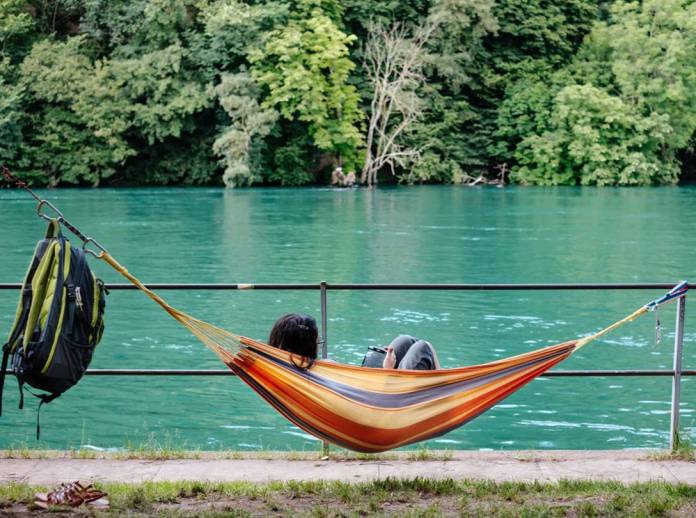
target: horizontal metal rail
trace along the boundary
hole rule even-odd
[[[88,369],[85,374],[97,376],[148,376],[152,375],[157,376],[237,376],[232,371],[221,369],[197,370],[175,369]],[[540,377],[619,377],[642,376],[650,376],[671,377],[675,375],[675,371],[671,370],[567,370],[563,371],[548,372],[540,375]],[[696,376],[696,370],[681,370],[681,376]]]
[[[673,283],[637,283],[629,284],[609,283],[563,284],[337,284],[325,283],[325,289],[332,290],[428,290],[432,291],[445,290],[484,291],[525,290],[631,290],[670,289],[674,287]],[[154,290],[321,290],[321,283],[247,284],[242,283],[220,284],[184,284],[155,283],[146,285],[147,288]],[[138,290],[136,286],[126,283],[106,284],[108,290]],[[1,290],[19,290],[22,285],[18,283],[5,283],[0,285]]]
[[[346,284],[312,283],[248,284],[242,283],[212,284],[146,284],[148,288],[154,290],[319,290],[321,295],[321,333],[323,346],[320,354],[323,359],[327,356],[326,340],[327,316],[326,297],[328,290],[396,290],[441,291],[504,291],[509,290],[526,291],[561,290],[658,290],[671,289],[675,283],[633,283],[537,284]],[[671,377],[673,381],[671,411],[670,448],[674,451],[678,444],[679,400],[679,392],[680,380],[682,376],[696,376],[696,370],[683,370],[681,365],[684,316],[684,296],[679,298],[675,339],[674,368],[658,370],[573,370],[546,372],[539,377]],[[235,376],[231,370],[140,369],[88,369],[85,374],[92,376]],[[131,284],[116,283],[107,285],[108,290],[135,290],[139,288]],[[21,290],[21,283],[0,283],[0,290]],[[324,455],[328,450],[328,444],[324,442],[323,447]]]

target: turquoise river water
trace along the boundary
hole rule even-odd
[[[696,280],[696,187],[617,189],[571,188],[566,189],[426,187],[367,190],[299,189],[119,189],[41,191],[74,223],[99,240],[138,277],[149,283],[401,283],[622,283]],[[317,450],[320,442],[290,424],[235,377],[90,377],[42,410],[42,439],[34,441],[36,401],[29,396],[24,411],[17,410],[18,393],[12,378],[6,380],[4,413],[0,419],[0,447],[115,449],[140,446],[211,450]],[[661,293],[656,291],[330,291],[328,295],[328,356],[340,362],[359,363],[368,345],[387,343],[395,334],[408,333],[433,341],[445,367],[482,363],[583,335],[615,321]],[[669,440],[671,377],[592,377],[588,378],[539,378],[466,426],[425,444],[430,449],[597,449],[666,447]],[[112,291],[108,298],[106,331],[91,366],[95,368],[219,369],[223,367],[211,353],[140,292]],[[264,339],[276,317],[289,311],[320,315],[319,291],[251,291],[162,291],[173,304],[212,323],[247,336]],[[672,367],[675,304],[662,309],[663,342],[655,344],[655,318],[650,314],[585,348],[557,369],[668,369]],[[0,219],[3,223],[0,283],[19,283],[45,224],[34,215],[34,201],[21,191],[0,190]],[[682,384],[681,427],[685,435],[696,440],[696,378],[685,378]],[[696,304],[687,303],[684,368],[696,369]],[[11,324],[18,292],[0,290],[0,332],[5,335]],[[92,261],[95,271],[108,282],[123,282],[107,265]]]

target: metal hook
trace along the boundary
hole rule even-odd
[[[50,222],[56,221],[64,226],[77,237],[83,241],[82,248],[84,252],[92,255],[97,258],[101,258],[102,254],[108,254],[107,250],[98,242],[92,238],[84,236],[82,232],[66,220],[62,212],[54,205],[50,202],[41,198],[28,187],[25,182],[21,181],[12,174],[7,167],[3,166],[0,169],[3,175],[8,181],[13,182],[19,187],[25,189],[38,203],[36,210],[38,216],[43,219]],[[44,207],[47,207],[54,212],[56,217],[50,217],[43,211]],[[99,253],[87,247],[91,243],[102,252]]]
[[[46,206],[53,210],[58,217],[59,221],[64,221],[64,216],[61,211],[56,208],[53,204],[46,200],[41,199],[37,206],[37,215],[41,218],[50,221],[57,218],[52,218],[45,214],[42,210],[43,207]]]
[[[108,253],[106,249],[97,241],[91,237],[87,237],[83,242],[82,248],[84,252],[92,255],[97,258],[101,258],[100,257],[102,253]],[[87,247],[91,243],[102,252],[97,252]]]

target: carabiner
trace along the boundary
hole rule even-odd
[[[108,253],[106,249],[97,241],[91,237],[87,237],[83,242],[82,248],[84,252],[92,255],[97,258],[101,258],[100,257],[102,253]],[[91,243],[102,252],[97,252],[87,247]]]
[[[56,208],[53,204],[46,200],[41,199],[37,206],[37,215],[41,218],[50,221],[54,219],[58,219],[60,221],[64,221],[64,216],[61,211]],[[44,205],[49,207],[58,217],[58,218],[52,218],[45,214],[42,210]]]

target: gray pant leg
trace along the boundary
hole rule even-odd
[[[423,340],[419,340],[412,344],[403,358],[397,365],[397,369],[410,370],[432,370],[437,368],[434,351],[432,345],[428,342]]]
[[[409,335],[399,335],[388,345],[393,348],[395,355],[396,359],[395,368],[398,368],[402,360],[406,355],[412,345],[419,340]]]

